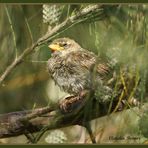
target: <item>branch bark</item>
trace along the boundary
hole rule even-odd
[[[59,110],[59,105],[55,104],[53,104],[50,106],[45,107],[33,110],[16,112],[0,115],[0,138],[4,138],[8,137],[17,136],[23,134],[31,133],[41,131],[46,129],[47,130],[55,129],[60,128],[67,127],[73,125],[85,125],[85,123],[94,119],[104,116],[108,115],[108,110],[110,103],[102,104],[98,103],[96,101],[92,103],[91,107],[93,108],[89,109],[89,115],[88,112],[87,113],[88,109],[87,103],[80,111],[76,110],[72,112],[64,114]],[[141,108],[135,107],[137,108],[131,108],[131,110],[140,115],[145,110],[148,108],[148,104],[144,104]],[[114,106],[113,106],[111,111],[113,111],[118,102],[114,102]],[[90,107],[90,103],[89,101],[89,105]],[[114,113],[115,114],[118,112]]]

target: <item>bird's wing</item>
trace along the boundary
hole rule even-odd
[[[107,74],[108,74],[110,68],[109,67],[107,63],[103,62],[103,60],[98,58],[94,53],[87,51],[76,51],[78,52],[73,52],[69,54],[67,59],[68,61],[69,62],[74,65],[79,65],[77,66],[82,68],[82,70],[90,70],[88,71],[92,70],[92,69],[95,65],[96,69],[96,71],[102,76],[106,75]]]

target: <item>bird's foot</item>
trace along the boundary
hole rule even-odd
[[[62,112],[63,113],[69,113],[80,107],[82,107],[82,105],[85,101],[84,102],[84,98],[86,95],[87,91],[81,91],[78,95],[72,96],[68,96],[70,97],[65,98],[59,103],[60,105],[59,104],[60,109]]]

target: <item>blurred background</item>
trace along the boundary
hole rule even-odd
[[[84,22],[73,26],[57,36],[55,37],[68,37],[73,39],[79,43],[85,49],[92,51],[101,56],[110,58],[122,64],[124,63],[133,65],[137,65],[140,71],[141,80],[139,90],[140,88],[139,100],[143,102],[147,102],[148,84],[147,74],[148,64],[147,60],[148,56],[148,5],[144,4],[126,4],[122,5],[100,5],[100,15]],[[33,42],[34,42],[48,31],[52,30],[53,27],[59,24],[68,17],[79,13],[80,9],[87,9],[92,5],[86,4],[73,5],[71,4],[57,4],[23,5],[8,5],[0,4],[0,75],[4,72],[7,67],[11,64],[16,57],[16,55],[20,55],[26,48],[31,46]],[[47,69],[47,61],[52,54],[45,43],[24,59],[22,63],[15,68],[4,81],[0,88],[0,114],[16,111],[24,110],[46,106],[51,101],[56,101],[66,95],[66,94],[57,87],[50,78]],[[124,111],[124,113],[114,116],[101,118],[92,122],[93,129],[98,142],[103,143],[142,143],[148,138],[142,134],[137,123],[139,119],[135,112]],[[47,132],[39,142],[43,144],[54,143],[90,143],[89,137],[84,128],[76,126],[66,128]],[[1,143],[26,143],[27,139],[23,136],[13,138],[3,139],[2,138]],[[110,136],[117,136],[130,137],[138,137],[131,140],[126,139],[122,140],[117,140],[109,139]]]

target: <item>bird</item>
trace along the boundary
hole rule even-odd
[[[64,91],[72,95],[76,95],[79,94],[85,90],[90,90],[94,86],[99,87],[99,89],[105,93],[107,93],[107,91],[111,91],[112,90],[108,87],[103,87],[106,86],[104,83],[107,83],[112,77],[113,74],[111,73],[112,69],[109,62],[99,57],[94,53],[81,47],[77,42],[72,39],[68,38],[59,38],[54,40],[50,43],[48,47],[52,50],[51,58],[48,61],[47,68],[50,74],[56,85],[57,85]]]
[[[66,37],[63,38],[59,38],[54,40],[50,43],[48,47],[52,50],[52,54],[47,63],[47,68],[52,79],[54,80],[55,84],[59,86],[63,91],[69,93],[71,96],[66,99],[64,103],[61,103],[62,108],[66,111],[68,105],[65,104],[72,104],[74,101],[77,105],[76,100],[77,100],[81,102],[82,100],[78,98],[79,99],[72,99],[76,97],[74,96],[80,96],[78,97],[82,98],[88,93],[86,92],[92,91],[95,99],[102,103],[107,102],[105,101],[110,101],[112,97],[116,98],[116,99],[120,98],[121,101],[121,95],[122,93],[122,98],[129,98],[126,96],[130,95],[130,91],[131,91],[135,84],[135,76],[130,74],[128,74],[127,70],[122,70],[122,74],[123,78],[120,79],[120,72],[117,77],[117,72],[113,68],[117,65],[113,65],[111,60],[105,59],[91,51],[83,48],[74,40]],[[124,90],[125,88],[125,84],[121,82],[123,81],[122,79],[126,81],[128,87],[130,87],[125,89],[129,91],[128,92]],[[116,84],[116,93],[114,90]],[[75,97],[70,97],[73,96]],[[67,101],[68,103],[65,102]]]
[[[64,100],[60,102],[60,107],[61,111],[65,113],[70,112],[74,109],[80,106],[85,104],[85,100],[84,99],[86,95],[89,90],[96,89],[95,86],[99,87],[99,91],[103,88],[106,77],[109,75],[110,67],[108,62],[103,60],[104,59],[99,58],[92,52],[82,48],[77,42],[72,39],[68,38],[58,38],[51,42],[48,47],[52,50],[52,53],[50,58],[48,61],[47,67],[51,77],[54,81],[56,85],[57,85],[64,91],[70,94],[70,96],[64,99]],[[89,123],[85,123],[87,124],[83,125],[87,130],[93,143],[96,143],[95,137],[92,133],[92,131]],[[106,92],[105,88],[103,92]]]

